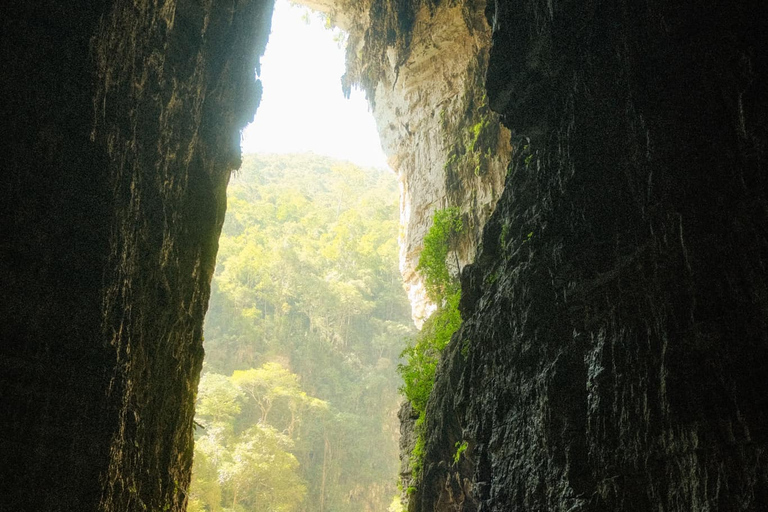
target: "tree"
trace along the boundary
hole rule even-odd
[[[239,441],[232,447],[230,460],[223,464],[219,472],[220,480],[224,483],[232,509],[241,504],[251,510],[262,510],[278,512],[290,512],[299,510],[299,506],[306,496],[306,485],[298,474],[299,464],[295,456],[288,451],[293,447],[291,439],[269,426],[259,424],[253,426],[241,435]]]
[[[241,411],[241,401],[244,396],[242,391],[236,386],[226,376],[213,373],[207,373],[202,376],[199,384],[196,409],[197,413],[201,418],[208,417],[215,423],[225,422],[234,418]]]
[[[221,510],[221,489],[217,467],[210,458],[205,447],[205,443],[198,441],[195,446],[194,459],[194,466],[189,494],[188,512],[217,512]]]
[[[231,381],[253,400],[260,412],[259,424],[267,425],[269,414],[276,401],[282,400],[290,412],[290,420],[286,427],[286,433],[290,436],[295,428],[299,409],[304,407],[327,408],[327,404],[323,401],[309,396],[300,388],[298,376],[290,372],[277,362],[267,362],[260,368],[233,372]]]
[[[398,407],[396,361],[407,337],[413,334],[409,303],[403,291],[398,266],[398,194],[395,177],[388,171],[363,170],[313,155],[248,156],[228,188],[228,210],[222,233],[208,316],[205,325],[206,372],[225,375],[240,392],[238,414],[217,415],[218,424],[210,414],[212,408],[199,403],[204,430],[198,431],[197,443],[205,448],[209,462],[218,470],[236,470],[235,452],[237,445],[245,461],[245,433],[255,426],[270,428],[292,440],[292,447],[281,449],[299,461],[297,472],[306,485],[307,498],[301,506],[303,512],[356,512],[360,510],[385,511],[395,489],[398,427],[395,412]],[[231,508],[234,499],[231,483],[219,483],[222,495],[218,507]],[[244,483],[236,498],[237,507],[246,508],[247,487]]]

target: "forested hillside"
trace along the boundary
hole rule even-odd
[[[386,511],[397,491],[398,386],[397,359],[412,334],[409,305],[402,287],[397,260],[398,215],[396,178],[390,172],[367,169],[313,155],[249,156],[228,187],[228,212],[221,239],[205,331],[206,360],[197,398],[197,430],[190,511]]]

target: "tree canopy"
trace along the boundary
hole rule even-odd
[[[314,155],[248,156],[229,186],[227,215],[222,233],[205,330],[206,361],[197,400],[198,429],[189,510],[328,511],[386,511],[396,493],[399,384],[396,368],[399,353],[413,334],[409,305],[401,284],[397,258],[398,217],[396,180],[391,172],[366,169]]]

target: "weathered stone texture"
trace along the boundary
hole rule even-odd
[[[343,79],[344,87],[359,85],[366,91],[389,163],[399,178],[401,194],[400,210],[402,230],[400,241],[400,268],[413,308],[414,319],[419,326],[435,308],[427,299],[421,278],[415,271],[421,251],[423,238],[431,225],[435,210],[457,205],[461,209],[465,228],[457,248],[457,257],[461,268],[474,259],[482,228],[500,195],[510,155],[509,132],[500,125],[498,117],[488,107],[483,86],[490,45],[491,28],[485,17],[485,1],[415,1],[393,2],[381,0],[352,1],[346,0],[302,0],[301,3],[328,13],[332,21],[349,33],[347,49],[347,73]]]
[[[497,124],[485,133],[480,156],[466,149],[477,142],[473,131],[490,105],[511,131],[515,153],[500,202],[484,229],[477,261],[462,272],[464,325],[445,353],[427,413],[427,458],[410,510],[529,511],[764,510],[768,508],[768,190],[766,183],[768,49],[766,8],[753,3],[675,2],[452,2],[371,0],[345,3],[343,18],[361,28],[351,39],[349,83],[360,82],[373,96],[384,136],[411,202],[405,248],[412,268],[433,207],[460,204],[475,238],[498,195],[510,138]],[[163,1],[6,2],[0,24],[0,117],[4,125],[0,218],[0,510],[183,510],[191,460],[192,408],[202,353],[200,336],[229,171],[239,163],[237,132],[251,118],[259,94],[252,75],[268,32],[270,1]],[[456,442],[468,441],[468,451],[454,464]],[[476,247],[470,239],[461,250],[467,262]],[[450,187],[455,169],[462,185]],[[455,153],[460,167],[445,166]],[[487,66],[485,102],[481,76]]]
[[[496,2],[494,35],[487,81],[489,101],[515,135],[515,154],[502,198],[486,228],[477,262],[462,274],[464,324],[447,349],[427,411],[427,462],[410,511],[644,511],[766,510],[768,503],[768,298],[767,80],[766,9],[752,4],[617,2]],[[454,443],[468,440],[467,458],[453,465]]]
[[[4,412],[0,421],[0,444],[4,460],[0,474],[0,510],[183,510],[190,471],[194,397],[203,353],[201,329],[225,204],[225,189],[230,170],[239,166],[239,131],[252,118],[260,95],[253,73],[268,36],[272,5],[271,1],[116,1],[108,2],[16,2],[4,7],[2,26],[4,169],[0,177],[3,210],[0,267],[2,271],[0,387]]]

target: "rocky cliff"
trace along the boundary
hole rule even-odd
[[[534,1],[482,3],[420,0],[374,0],[342,3],[337,17],[350,23],[350,84],[361,83],[374,103],[387,146],[402,177],[409,234],[404,238],[405,272],[411,269],[432,208],[459,204],[477,236],[506,175],[505,190],[483,231],[476,262],[462,271],[464,325],[445,352],[426,414],[425,464],[408,507],[413,511],[765,510],[768,505],[768,285],[767,88],[766,8],[752,3]],[[0,508],[4,510],[183,510],[191,456],[192,406],[202,355],[200,335],[229,170],[238,165],[238,134],[257,106],[258,90],[252,73],[268,32],[270,1],[12,1],[5,4],[0,39],[4,171],[0,173],[0,395],[4,409],[0,419]],[[468,262],[475,247],[468,237],[460,254]],[[507,173],[504,155],[511,143],[516,149]],[[496,114],[512,132],[498,128]]]
[[[477,261],[462,272],[464,324],[446,351],[427,410],[425,470],[409,505],[410,511],[642,511],[765,510],[768,505],[768,295],[767,80],[766,11],[751,4],[729,5],[710,2],[613,2],[517,2],[497,2],[489,13],[495,27],[486,84],[490,103],[514,134],[515,153],[502,197],[485,229]],[[468,448],[455,463],[456,442],[467,441]]]
[[[482,229],[501,193],[511,150],[509,133],[488,106],[483,85],[488,62],[491,28],[485,16],[486,1],[448,2],[406,2],[326,0],[302,0],[302,4],[326,13],[332,22],[347,31],[347,73],[343,79],[343,87],[360,86],[366,91],[390,165],[399,177],[401,192],[401,214],[400,267],[413,308],[414,319],[419,326],[435,307],[427,301],[422,279],[415,271],[421,251],[423,238],[431,225],[434,210],[459,205],[466,228],[456,250],[460,268],[473,261]]]
[[[191,463],[194,397],[202,358],[202,324],[225,205],[225,189],[230,171],[239,165],[239,131],[253,116],[260,94],[253,75],[268,35],[272,5],[269,1],[116,1],[104,2],[12,2],[3,6],[2,30],[3,170],[0,174],[1,238],[0,379],[3,413],[0,419],[0,510],[56,511],[184,510]]]

